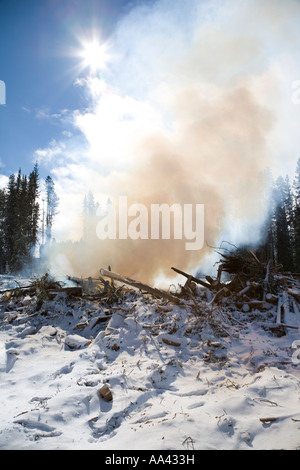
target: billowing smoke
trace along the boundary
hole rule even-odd
[[[225,235],[232,243],[259,242],[260,229],[268,210],[266,194],[266,168],[280,165],[278,153],[289,148],[289,139],[285,132],[287,124],[282,121],[290,105],[290,100],[284,101],[295,70],[293,51],[297,44],[295,19],[300,12],[300,4],[295,0],[284,2],[275,0],[190,2],[161,1],[149,6],[135,8],[118,26],[112,39],[111,62],[103,76],[91,76],[77,84],[89,93],[90,100],[88,109],[73,114],[73,130],[84,136],[85,142],[78,147],[78,137],[56,144],[62,159],[53,171],[61,202],[60,213],[56,225],[56,237],[78,243],[52,244],[49,261],[54,269],[66,269],[67,274],[95,276],[101,267],[111,266],[114,271],[146,281],[153,280],[162,274],[169,276],[171,265],[189,271],[197,269]],[[171,224],[170,238],[151,237],[151,208],[156,204],[176,205],[183,210],[188,204],[193,215],[191,231],[196,235],[203,229],[203,243],[200,249],[188,249],[182,220],[182,237],[173,237],[177,225]],[[116,212],[115,239],[99,240],[99,229],[107,212],[99,210],[91,235],[82,240],[82,200],[90,190],[104,209],[108,198]],[[119,237],[119,201],[125,198],[130,212],[126,224],[134,224],[136,237]],[[196,205],[204,205],[204,225],[196,227]],[[281,68],[285,63],[287,78]]]

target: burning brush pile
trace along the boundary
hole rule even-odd
[[[300,323],[299,303],[300,299],[300,282],[297,275],[280,272],[282,266],[261,262],[253,251],[245,249],[238,249],[233,252],[220,253],[221,257],[216,277],[206,276],[196,277],[172,266],[171,269],[187,280],[181,285],[171,286],[168,291],[162,290],[113,272],[109,269],[100,269],[100,276],[96,278],[79,278],[69,277],[67,286],[54,280],[47,274],[26,286],[2,291],[2,301],[7,302],[8,309],[15,310],[14,302],[26,297],[36,315],[47,315],[51,308],[51,302],[59,300],[69,305],[75,302],[80,303],[82,311],[89,309],[91,305],[103,313],[99,322],[109,322],[114,312],[130,316],[136,309],[139,297],[144,302],[153,304],[156,313],[160,313],[159,318],[155,316],[151,319],[151,325],[147,323],[146,328],[166,333],[171,343],[170,335],[175,333],[182,337],[196,332],[200,334],[208,328],[215,337],[230,336],[253,321],[267,331],[278,336],[285,335],[289,328],[298,330]],[[84,325],[95,324],[95,318],[85,318]]]
[[[282,272],[282,265],[273,265],[271,261],[261,262],[252,250],[244,249],[238,249],[233,252],[221,253],[217,277],[214,281],[210,276],[206,276],[207,283],[193,277],[193,281],[205,287],[210,294],[211,312],[221,306],[223,312],[241,312],[245,314],[243,318],[245,322],[252,319],[261,320],[261,325],[279,335],[285,334],[287,328],[298,329],[300,318],[298,301],[300,300],[300,285],[298,279],[299,275]],[[229,280],[221,282],[222,272]]]
[[[287,328],[297,329],[300,324],[300,313],[298,303],[300,299],[300,284],[296,275],[281,272],[282,265],[273,265],[271,261],[267,263],[260,261],[252,250],[244,249],[237,249],[232,252],[220,253],[219,267],[216,277],[206,276],[199,278],[174,267],[170,269],[187,279],[184,284],[171,287],[168,292],[158,289],[121,275],[114,273],[109,270],[101,269],[100,281],[104,287],[101,293],[95,294],[107,302],[114,302],[120,300],[120,290],[126,286],[139,291],[142,295],[156,299],[166,305],[175,305],[184,309],[190,313],[189,318],[190,325],[201,331],[208,326],[213,329],[214,334],[221,336],[232,335],[232,327],[246,325],[248,321],[258,321],[263,328],[273,332],[279,336],[284,335]],[[227,280],[220,280],[223,276]],[[174,324],[178,321],[174,318]],[[117,288],[115,282],[120,286]],[[171,330],[175,329],[173,324]]]

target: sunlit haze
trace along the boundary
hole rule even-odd
[[[51,9],[52,2],[47,0],[48,8],[28,6],[35,19],[23,34],[13,45],[12,56],[17,53],[25,40],[26,50],[13,62],[3,48],[0,77],[6,83],[7,103],[0,111],[0,118],[6,137],[0,141],[1,172],[5,178],[20,167],[24,170],[38,161],[41,175],[52,175],[60,201],[59,210],[53,229],[56,241],[73,242],[82,240],[82,203],[90,190],[98,204],[102,205],[126,195],[129,204],[140,203],[147,207],[153,203],[205,204],[205,247],[197,253],[187,253],[180,244],[164,243],[149,246],[148,240],[137,240],[127,245],[118,242],[107,245],[96,240],[82,251],[70,245],[64,253],[58,252],[51,259],[65,260],[69,272],[85,275],[96,271],[102,263],[129,275],[148,275],[156,275],[158,267],[169,270],[172,263],[188,270],[203,262],[208,246],[216,246],[224,237],[234,243],[260,240],[260,227],[268,210],[266,199],[266,169],[270,168],[275,176],[294,173],[298,157],[300,105],[293,97],[297,91],[293,87],[299,80],[300,47],[299,32],[300,4],[298,0],[189,1],[173,0],[118,2],[99,1],[97,13],[93,10],[95,2],[56,2],[61,8]],[[5,36],[2,27],[2,44],[11,44],[9,27]],[[14,9],[6,2],[6,18],[14,19]],[[20,69],[5,73],[9,63],[18,63]]]

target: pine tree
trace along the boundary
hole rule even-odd
[[[2,265],[8,263],[11,270],[18,271],[25,265],[31,261],[33,248],[37,240],[37,226],[39,215],[39,206],[37,202],[38,192],[38,170],[37,164],[28,178],[25,174],[22,177],[21,168],[17,175],[11,175],[6,189],[1,196],[4,206],[1,210],[0,217],[2,241],[0,250],[3,260]]]
[[[16,178],[13,173],[9,178],[7,189],[6,203],[5,210],[5,223],[4,246],[6,260],[14,270],[16,263],[16,257],[17,255],[15,246],[18,234],[18,218],[17,187]]]
[[[30,209],[28,216],[28,236],[29,240],[28,240],[30,248],[34,247],[37,242],[38,238],[39,208],[38,198],[39,194],[39,179],[38,166],[36,162],[33,171],[29,174],[28,191],[28,205]]]
[[[46,241],[50,243],[52,236],[52,228],[55,216],[58,212],[57,208],[59,199],[56,193],[54,183],[51,177],[48,175],[45,181],[46,197]]]
[[[268,214],[264,223],[261,230],[262,234],[262,241],[260,246],[256,249],[259,259],[267,263],[270,259],[275,264],[275,254],[276,232],[275,214],[274,193],[274,185],[275,185],[272,174],[270,169],[266,169],[265,175],[266,177],[266,187],[264,200],[267,207],[268,205]]]
[[[275,199],[276,203],[275,214],[276,248],[275,258],[278,264],[282,264],[285,270],[293,270],[294,266],[293,259],[293,246],[292,229],[291,225],[292,217],[290,212],[291,208],[291,193],[288,181],[288,179],[284,180],[281,176],[276,180],[275,193]]]

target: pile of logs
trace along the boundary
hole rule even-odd
[[[284,334],[286,328],[300,329],[300,281],[296,278],[300,276],[287,273],[280,273],[282,265],[273,265],[271,261],[265,263],[260,261],[252,250],[238,250],[231,254],[222,254],[216,279],[214,279],[209,276],[205,276],[205,281],[190,275],[176,268],[171,268],[176,272],[188,278],[183,288],[183,292],[188,292],[192,282],[205,288],[211,292],[212,298],[210,304],[215,305],[225,297],[239,309],[246,313],[253,310],[266,311],[276,306],[277,312],[275,324],[271,325],[271,329],[279,331]],[[221,282],[222,271],[232,276],[229,282]]]
[[[100,270],[101,276],[108,278],[113,282],[116,281],[130,286],[143,292],[163,299],[171,303],[186,306],[186,300],[193,298],[195,304],[195,291],[194,286],[197,285],[206,290],[210,291],[212,299],[210,303],[215,304],[225,296],[234,296],[242,301],[247,298],[251,308],[262,308],[267,304],[277,302],[278,298],[274,293],[276,282],[274,276],[280,268],[280,266],[272,266],[271,263],[264,263],[260,262],[253,251],[241,251],[231,255],[227,254],[223,254],[220,263],[216,279],[206,275],[204,279],[198,278],[175,267],[170,268],[176,273],[186,278],[185,284],[181,288],[180,293],[174,294],[157,289],[132,279],[102,268]],[[231,275],[231,280],[228,282],[221,281],[222,271]],[[100,276],[100,278],[107,289],[107,282]]]

